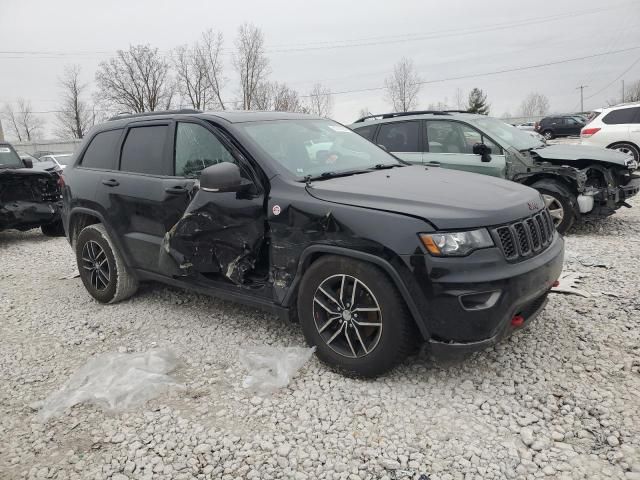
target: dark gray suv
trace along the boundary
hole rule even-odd
[[[492,344],[530,322],[544,307],[547,294],[562,270],[563,243],[538,192],[530,188],[495,178],[407,164],[338,123],[313,116],[264,112],[168,113],[117,118],[94,129],[79,149],[76,161],[64,170],[64,226],[75,253],[82,280],[89,293],[101,303],[117,302],[133,294],[141,281],[153,280],[246,303],[300,322],[308,344],[316,346],[318,358],[344,371],[361,376],[376,376],[392,367],[425,341],[435,355],[477,350]]]

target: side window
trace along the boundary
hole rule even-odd
[[[477,143],[483,143],[491,148],[493,154],[501,154],[501,148],[477,130],[463,123],[446,121],[427,121],[427,131],[428,151],[432,153],[454,153],[473,154],[473,145]]]
[[[104,169],[114,169],[116,162],[116,145],[122,133],[122,129],[100,132],[92,139],[82,158],[81,166],[89,168]]]
[[[123,145],[120,163],[120,170],[123,171],[156,175],[166,175],[167,173],[163,164],[163,155],[168,126],[164,125],[156,125],[152,126],[136,127],[130,129]]]
[[[174,155],[175,175],[185,177],[196,177],[200,174],[201,170],[211,165],[222,162],[230,162],[235,163],[235,159],[215,135],[200,125],[192,123],[183,123],[181,122],[177,124]]]
[[[368,125],[370,126],[361,127],[353,130],[357,133],[363,137],[371,141],[375,132],[377,125]]]
[[[377,143],[382,145],[390,152],[419,152],[419,122],[410,121],[408,122],[398,122],[381,125],[377,138]]]
[[[605,115],[602,119],[603,123],[610,125],[613,124],[621,124],[640,123],[640,107],[634,107],[630,108],[623,108],[616,110],[612,111]]]

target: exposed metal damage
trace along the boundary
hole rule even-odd
[[[183,216],[165,235],[160,253],[160,265],[162,270],[175,277],[183,277],[197,275],[220,275],[237,285],[254,285],[255,281],[249,282],[246,274],[254,270],[260,252],[265,240],[265,232],[260,222],[256,222],[251,208],[244,212],[241,208],[230,211],[220,202],[222,194],[203,191],[195,187],[191,193],[192,199]]]
[[[57,176],[44,172],[25,169],[2,169],[0,173],[0,230],[9,229],[28,230],[43,225],[52,224],[59,220],[61,204],[59,189],[57,183]]]

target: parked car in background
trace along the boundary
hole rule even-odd
[[[45,162],[53,162],[62,170],[67,166],[72,159],[73,153],[57,153],[55,154],[50,154],[41,156],[38,160]]]
[[[531,321],[545,305],[547,294],[563,268],[563,245],[538,191],[496,178],[406,164],[338,123],[310,115],[274,112],[237,112],[201,113],[157,112],[118,118],[94,128],[63,173],[65,183],[63,217],[67,237],[75,251],[80,276],[88,292],[101,303],[114,303],[134,294],[140,281],[153,280],[258,306],[299,321],[307,341],[320,359],[348,373],[369,377],[386,372],[425,341],[436,356],[475,350],[492,344]]]
[[[32,168],[31,159],[21,159],[11,145],[6,143],[0,143],[0,230],[10,229],[27,230],[40,227],[44,235],[55,236],[63,234],[62,224],[60,218],[61,200],[58,175]]]
[[[34,157],[39,159],[41,157],[45,155],[51,155],[55,153],[56,152],[48,151],[37,151],[32,154],[33,156]]]
[[[37,158],[25,152],[21,152],[17,152],[22,160],[27,160],[31,162],[33,168],[37,170],[41,170],[49,172],[60,172],[62,169],[57,162],[51,159],[47,159]]]
[[[545,117],[535,124],[535,131],[543,136],[548,140],[558,137],[575,136],[579,136],[581,130],[585,123],[574,116],[568,115],[561,116],[553,116]]]
[[[521,130],[528,131],[535,131],[535,122],[527,122],[514,125],[517,128]]]
[[[633,174],[638,164],[626,155],[601,148],[576,145],[548,145],[528,133],[491,117],[453,111],[425,111],[376,115],[362,118],[351,125],[352,129],[406,161],[413,163],[467,171],[504,178],[533,187],[541,193],[559,231],[564,234],[577,219],[610,215],[622,206],[628,206],[626,200],[640,190],[640,178]],[[459,189],[460,194],[464,196],[464,189]]]
[[[636,161],[640,163],[640,103],[634,103],[609,107],[596,110],[594,116],[589,123],[581,129],[581,143],[585,145],[593,145],[617,150],[632,156]]]

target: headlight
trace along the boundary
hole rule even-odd
[[[475,250],[494,246],[494,242],[486,229],[481,229],[472,231],[420,234],[419,236],[423,244],[429,253],[434,256],[463,256],[467,255]]]

